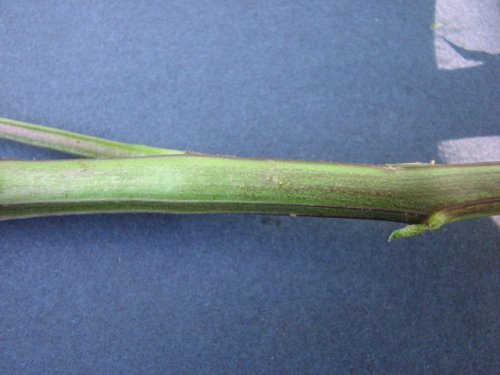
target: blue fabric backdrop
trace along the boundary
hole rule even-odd
[[[489,218],[454,224],[421,237],[387,243],[388,234],[400,225],[382,222],[327,219],[228,215],[212,216],[145,215],[141,214],[43,218],[0,223],[0,372],[4,374],[67,373],[96,374],[156,374],[241,373],[255,374],[494,373],[499,370],[499,229]],[[84,2],[34,1],[3,2],[0,6],[0,116],[37,123],[126,142],[220,154],[369,163],[439,161],[438,144],[443,140],[499,134],[499,59],[493,56],[479,67],[446,71],[436,69],[433,40],[434,2],[430,1],[180,1],[88,1]],[[10,159],[56,159],[68,156],[0,140],[0,157]]]

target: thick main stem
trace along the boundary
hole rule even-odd
[[[414,235],[429,229],[434,229],[445,223],[473,217],[494,215],[500,213],[500,163],[457,165],[437,165],[421,164],[378,166],[335,163],[236,158],[185,154],[165,156],[106,160],[75,160],[32,162],[20,161],[0,161],[0,219],[9,219],[50,215],[104,212],[232,213],[255,213],[357,218],[386,220],[414,224],[394,234],[392,238]]]

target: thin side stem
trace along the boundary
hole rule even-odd
[[[111,141],[104,139],[83,135],[81,134],[23,122],[2,118],[0,118],[0,138],[11,140],[27,144],[51,149],[79,156],[93,158],[113,158],[136,157],[156,155],[162,155],[183,154],[186,152],[175,150],[158,148],[140,145],[135,145]]]

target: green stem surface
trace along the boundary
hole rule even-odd
[[[79,156],[93,158],[115,158],[134,157],[158,155],[184,154],[184,151],[165,149],[146,146],[129,144],[111,141],[105,139],[83,135],[81,134],[57,129],[3,118],[0,118],[0,138],[6,139],[32,145],[51,149],[72,154]]]
[[[270,159],[252,159],[188,154],[180,155],[100,160],[83,159],[54,161],[0,161],[0,219],[10,219],[52,215],[107,212],[224,213],[250,213],[307,216],[342,217],[396,221],[411,225],[392,234],[391,239],[414,235],[437,228],[446,223],[469,218],[500,214],[500,163],[490,163],[454,165],[400,164],[381,166],[320,162],[289,161]]]

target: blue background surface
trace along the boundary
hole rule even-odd
[[[387,244],[388,233],[401,226],[393,223],[328,219],[229,215],[189,216],[135,214],[58,217],[0,222],[0,373],[154,374],[235,373],[263,374],[400,373],[492,374],[499,370],[499,229],[489,218],[450,225],[427,235]],[[447,71],[436,69],[433,41],[434,1],[185,1],[135,1],[80,2],[30,1],[3,2],[0,6],[0,116],[122,141],[169,148],[245,156],[372,163],[440,161],[437,146],[441,140],[499,134],[499,59],[490,55],[480,67]],[[68,156],[0,140],[2,159],[56,159]]]

